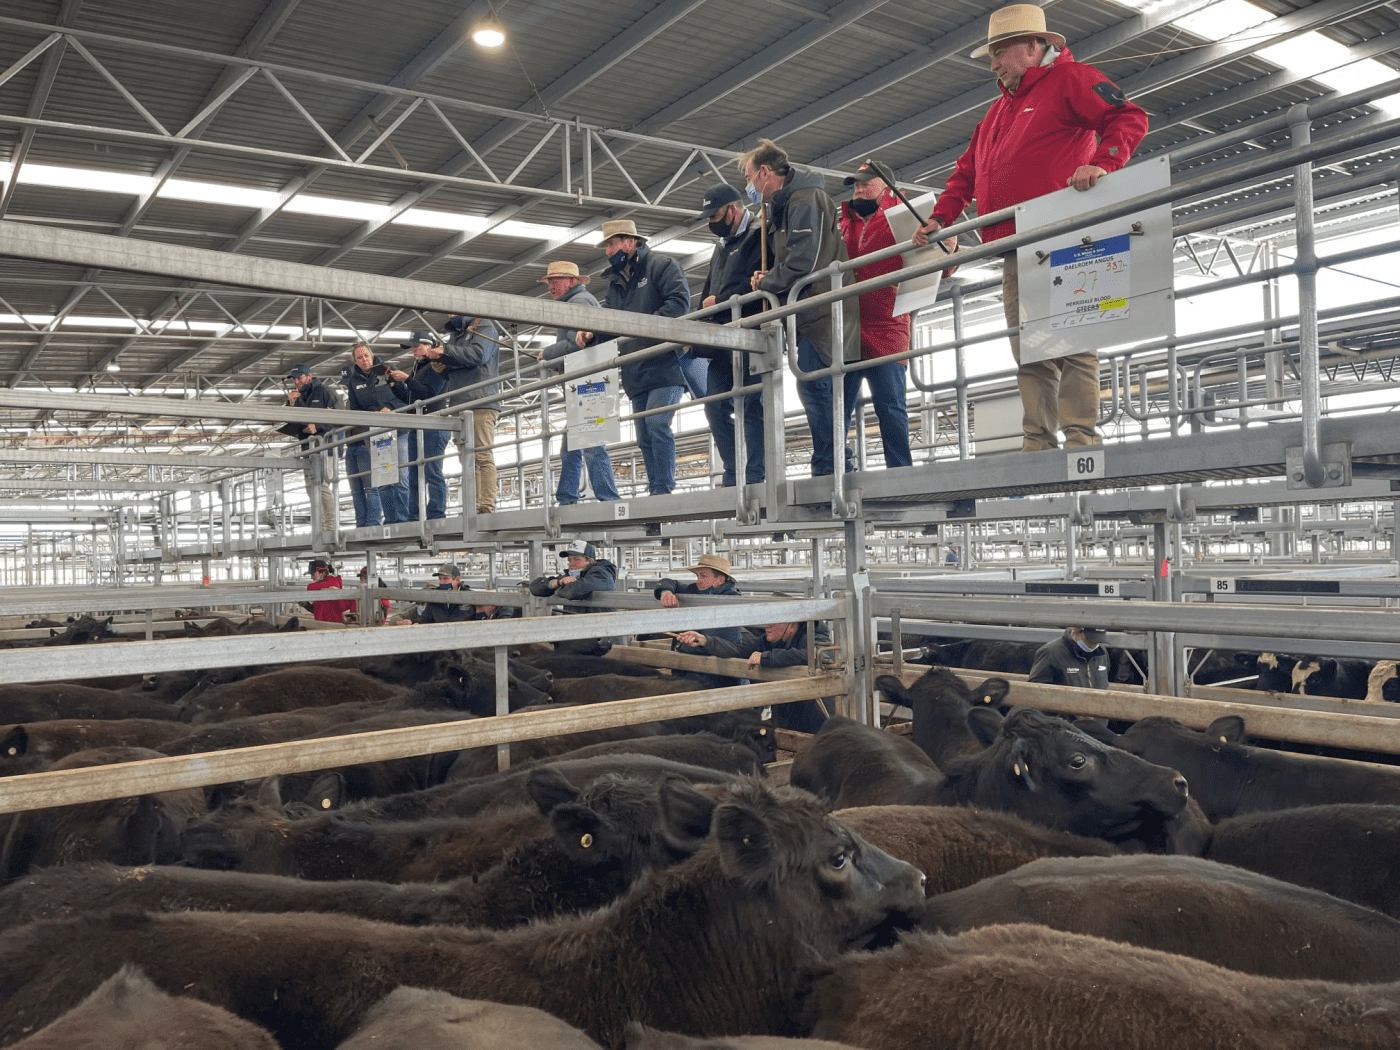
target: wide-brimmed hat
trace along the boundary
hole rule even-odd
[[[717,211],[731,203],[741,201],[743,197],[739,190],[726,183],[721,183],[709,188],[705,193],[700,213],[696,217],[696,221],[709,221]]]
[[[548,263],[545,275],[538,279],[536,283],[547,283],[551,277],[566,277],[579,279],[582,283],[587,284],[591,279],[590,275],[580,273],[576,263],[566,260],[556,260]]]
[[[427,344],[431,346],[441,346],[442,342],[436,333],[430,330],[413,330],[409,340],[399,344],[400,348],[407,349],[415,347],[421,344]]]
[[[639,234],[633,221],[628,219],[605,221],[602,225],[602,238],[604,242],[614,236],[623,236],[632,237],[639,240],[646,240],[645,235]]]
[[[460,577],[461,571],[459,567],[453,563],[445,563],[434,575],[438,577]]]
[[[1023,37],[1044,37],[1056,47],[1063,48],[1066,43],[1064,35],[1046,30],[1044,10],[1035,4],[1013,4],[998,9],[992,12],[989,18],[987,42],[973,51],[970,56],[975,58],[987,56],[993,46],[1002,41]]]
[[[696,565],[684,567],[685,571],[696,572],[702,568],[708,568],[723,575],[730,580],[734,580],[732,566],[729,560],[718,554],[707,553],[699,557]]]
[[[585,542],[582,546],[571,549],[564,550],[559,552],[559,557],[564,558],[575,556],[581,556],[596,560],[595,548],[591,542]]]
[[[319,569],[324,569],[329,572],[333,572],[333,566],[325,559],[318,558],[311,561],[308,567],[307,574],[312,574]]]

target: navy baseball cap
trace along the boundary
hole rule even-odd
[[[311,369],[306,363],[299,363],[292,366],[285,374],[287,378],[297,378],[303,375],[308,375],[313,374]]]
[[[720,208],[743,199],[742,195],[739,190],[726,183],[722,183],[711,187],[707,190],[703,201],[701,213],[696,217],[697,221],[710,221],[713,216]]]

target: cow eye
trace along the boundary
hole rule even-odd
[[[840,870],[844,868],[848,861],[848,855],[844,852],[839,852],[830,858],[830,866],[835,870]]]
[[[1069,762],[1070,768],[1078,770],[1083,768],[1087,764],[1087,760],[1086,756],[1080,753],[1076,753],[1071,758]]]

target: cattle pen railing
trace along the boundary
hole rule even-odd
[[[747,625],[754,622],[825,620],[846,624],[851,603],[841,598],[790,599],[685,605],[679,608],[414,626],[410,628],[260,635],[65,647],[63,662],[55,660],[53,648],[0,651],[0,674],[6,682],[53,682],[88,673],[112,676],[249,664],[283,664],[309,660],[483,648],[495,651],[496,717],[115,764],[0,778],[0,813],[25,811],[494,745],[507,765],[510,742],[665,719],[831,697],[861,716],[865,705],[851,701],[848,675],[841,669],[748,685],[511,714],[508,705],[507,648],[519,644]],[[744,661],[718,661],[736,674],[743,673]]]

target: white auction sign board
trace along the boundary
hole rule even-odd
[[[936,300],[943,271],[936,271],[927,275],[898,283],[892,315],[898,316],[931,307]],[[909,240],[919,225],[914,215],[900,202],[884,212],[893,234],[896,243]],[[946,254],[941,247],[931,243],[927,248],[910,250],[902,256],[904,267],[910,267]],[[930,193],[911,199],[910,203],[926,221],[931,214],[937,198],[937,193]]]
[[[566,381],[565,393],[568,447],[573,451],[621,441],[621,392],[619,369],[609,368]],[[567,354],[564,359],[565,372],[603,363],[617,355],[618,340],[612,340]]]
[[[1081,214],[1086,222],[1076,231],[1018,248],[1021,360],[1028,363],[1165,337],[1174,331],[1172,211],[1169,203],[1149,208],[1106,222],[1093,222],[1093,215],[1110,206],[1170,185],[1170,166],[1165,157],[1132,164],[1100,179],[1094,188],[1081,193],[1070,187],[1016,206],[1016,225],[1019,233]]]

